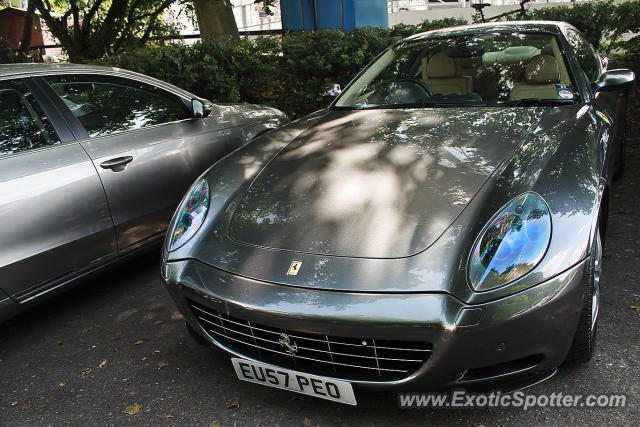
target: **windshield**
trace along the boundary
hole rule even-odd
[[[515,106],[567,103],[572,103],[577,96],[555,36],[537,33],[488,33],[484,34],[459,35],[449,38],[410,40],[393,46],[386,51],[349,86],[337,100],[334,107],[346,109],[421,107],[454,105],[459,106],[488,105]]]

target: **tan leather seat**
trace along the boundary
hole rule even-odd
[[[510,93],[510,99],[515,100],[527,98],[532,98],[553,99],[558,98],[556,85],[560,80],[560,70],[557,62],[553,56],[549,55],[537,55],[530,60],[525,70],[525,82],[515,84]]]
[[[448,56],[444,53],[440,52],[432,56],[428,61],[424,57],[422,61],[422,78],[434,94],[441,94],[445,95],[454,94],[459,94],[466,95],[472,92],[472,81],[470,76],[456,76],[456,67],[454,59]]]

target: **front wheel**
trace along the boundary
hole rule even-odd
[[[592,358],[595,347],[596,335],[600,302],[600,279],[602,268],[602,258],[603,250],[601,236],[599,227],[596,227],[596,233],[592,245],[591,256],[589,260],[587,284],[584,295],[579,323],[573,340],[571,348],[567,357],[567,361],[574,363],[583,363],[587,362]]]

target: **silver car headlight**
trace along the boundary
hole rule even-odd
[[[208,182],[204,179],[200,179],[191,188],[181,203],[173,218],[168,230],[166,241],[167,250],[172,251],[181,247],[194,236],[203,223],[207,213],[209,205],[210,192]]]
[[[551,218],[549,210],[543,199],[535,193],[525,193],[512,200],[489,221],[477,239],[468,262],[468,278],[473,289],[477,291],[485,291],[505,285],[523,276],[533,269],[543,258],[548,248],[551,236]]]

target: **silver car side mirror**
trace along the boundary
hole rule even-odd
[[[633,71],[626,69],[618,69],[604,72],[599,80],[594,83],[594,92],[615,90],[622,89],[635,81],[635,74]]]
[[[205,117],[205,109],[204,104],[201,100],[194,98],[193,98],[191,102],[193,118],[201,118]]]
[[[324,98],[334,98],[339,95],[342,91],[342,90],[339,84],[335,83],[329,83],[331,84],[326,84],[322,86],[321,86],[320,90],[319,95]]]

